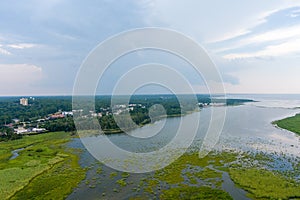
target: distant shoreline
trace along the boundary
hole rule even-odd
[[[34,94],[30,95],[26,94],[18,94],[16,95],[0,95],[0,98],[5,97],[18,97],[16,98],[23,97],[71,97],[74,95],[70,94]],[[291,96],[300,95],[300,93],[226,93],[225,96],[232,95],[270,95],[268,96],[277,95],[286,95]],[[187,93],[177,94],[179,95],[200,95],[217,96],[221,96],[225,94],[221,94],[215,93],[217,94],[198,93],[194,94]],[[139,94],[135,94],[138,95],[144,96],[163,95],[173,95],[175,94],[167,93],[143,93]],[[96,96],[112,96],[112,94],[96,94],[98,95],[93,95]],[[125,94],[123,95],[116,95],[119,96],[133,96],[130,94]],[[92,96],[90,95],[78,95],[81,96]]]

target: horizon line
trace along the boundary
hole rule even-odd
[[[140,96],[147,95],[225,95],[223,96],[230,95],[300,95],[300,93],[224,93],[226,94],[218,93],[211,94],[207,93],[195,93],[197,94],[189,93],[182,93],[178,94],[166,93],[143,93],[139,94],[119,94],[114,96],[135,96],[142,95]],[[64,96],[66,97],[70,97],[75,96],[71,94],[39,94],[41,95],[36,94],[34,95],[0,95],[0,97],[60,97]],[[112,94],[101,94],[91,95],[83,94],[81,95],[75,95],[77,96],[112,96]]]

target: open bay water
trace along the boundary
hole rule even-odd
[[[245,152],[261,152],[272,155],[278,158],[272,163],[270,167],[275,170],[292,170],[292,166],[284,161],[291,158],[299,158],[300,154],[300,137],[294,133],[275,127],[271,122],[300,113],[300,95],[238,95],[230,96],[229,94],[229,98],[243,98],[256,100],[258,102],[251,102],[244,105],[227,107],[226,118],[223,129],[218,142],[214,149],[217,150],[233,150]],[[80,139],[76,139],[69,143],[70,147],[75,147],[83,149],[80,162],[83,167],[89,166],[86,179],[74,191],[67,199],[79,199],[83,198],[92,199],[96,199],[100,197],[106,199],[127,199],[143,191],[135,192],[128,189],[115,192],[114,189],[116,185],[115,179],[111,179],[110,174],[114,170],[101,164],[86,151],[81,143]],[[147,138],[137,139],[125,134],[117,134],[107,136],[113,143],[126,150],[137,152],[147,152],[159,149],[168,143],[174,136],[182,119],[186,123],[194,123],[196,112],[182,117],[168,118],[145,126],[128,133],[131,135],[150,135],[153,137]],[[195,150],[199,149],[203,141],[204,136],[208,128],[209,122],[211,118],[211,108],[208,107],[201,110],[200,115],[199,129],[190,150]],[[245,197],[245,193],[233,185],[228,176],[225,181],[231,184],[227,187],[222,187],[227,191],[236,199],[238,198]],[[150,174],[131,174],[128,181],[134,182],[138,182]],[[86,141],[95,141],[95,137],[89,137],[87,138],[80,138]],[[103,172],[99,176],[96,172],[100,165]],[[160,130],[158,134],[152,136],[155,130]],[[96,140],[101,140],[102,136],[98,136]],[[181,148],[179,144],[173,148]],[[91,183],[87,183],[87,181],[93,182],[91,188]],[[188,128],[182,131],[189,131]],[[225,109],[221,107],[216,109]],[[123,177],[115,177],[118,179]]]

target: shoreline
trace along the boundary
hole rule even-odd
[[[288,131],[294,133],[295,135],[300,136],[300,113],[299,113],[292,116],[277,120],[271,122],[276,128]]]
[[[166,115],[160,116],[156,118],[155,119],[152,123],[151,121],[148,123],[142,123],[138,125],[139,127],[140,128],[144,126],[154,124],[154,123],[163,119],[169,118],[182,117],[192,114],[196,112],[201,112],[201,109],[197,110],[196,108],[196,110],[187,112],[188,113],[182,114],[178,114]],[[134,128],[132,129],[126,130],[124,131],[120,129],[114,129],[106,130],[102,130],[105,135],[120,134],[126,133],[124,132],[127,131],[132,131],[136,129]]]

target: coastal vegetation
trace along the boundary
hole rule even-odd
[[[182,186],[184,187],[176,188],[172,188],[168,190],[163,191],[160,197],[160,199],[164,200],[175,199],[181,199],[185,200],[194,199],[209,199],[214,200],[212,199],[219,200],[229,200],[233,198],[227,193],[221,190],[215,189],[211,189],[213,188],[203,186],[201,187],[190,187]]]
[[[199,198],[212,199],[229,199],[233,198],[223,189],[223,184],[228,184],[228,181],[233,181],[237,187],[245,191],[245,197],[253,199],[292,199],[300,198],[300,181],[297,182],[294,176],[289,176],[284,173],[280,173],[276,171],[266,168],[273,163],[275,158],[270,155],[262,153],[248,153],[226,152],[213,152],[203,158],[199,158],[197,153],[186,153],[176,161],[167,167],[158,171],[150,178],[145,181],[145,191],[151,195],[159,197],[161,199],[195,199]],[[298,162],[295,160],[292,165],[297,168],[292,171],[299,171],[299,166],[294,164]],[[228,174],[231,180],[224,179],[224,174]]]
[[[290,117],[273,122],[274,125],[275,123],[278,127],[288,130],[297,134],[300,135],[300,114],[296,114],[295,116]]]
[[[237,185],[241,187],[245,190],[249,192],[249,197],[256,199],[293,199],[300,198],[300,184],[295,182],[293,179],[286,178],[277,172],[274,172],[263,169],[249,168],[230,168],[229,172],[232,179]]]
[[[67,196],[78,184],[85,176],[85,170],[80,167],[78,161],[79,158],[77,150],[68,148],[65,147],[66,142],[70,141],[71,137],[69,133],[61,132],[53,132],[45,134],[29,136],[24,136],[22,139],[5,142],[0,142],[0,199],[61,199]],[[12,158],[12,150],[19,149],[18,155]]]
[[[3,126],[1,127],[0,125],[0,131],[1,135],[0,138],[0,142],[2,141],[6,141],[18,139],[22,138],[22,135],[20,135],[13,132],[15,131],[11,128]]]
[[[230,195],[225,191],[221,187],[223,181],[222,178],[222,173],[220,170],[223,166],[236,160],[237,154],[228,152],[212,153],[203,158],[199,158],[198,153],[186,153],[173,163],[165,168],[156,172],[151,179],[147,179],[145,191],[153,195],[157,194],[162,199],[210,199],[231,199]]]
[[[78,165],[79,159],[80,151],[66,146],[66,142],[69,142],[72,137],[68,132],[51,132],[50,133],[30,136],[25,136],[21,139],[0,143],[0,192],[0,199],[64,199],[77,187],[80,182],[85,183],[89,189],[96,189],[103,184],[110,182],[110,187],[104,190],[102,195],[108,198],[112,195],[131,191],[133,192],[132,199],[151,199],[155,198],[162,199],[232,199],[231,194],[223,188],[223,184],[228,184],[228,181],[232,181],[236,184],[236,188],[240,188],[245,191],[245,196],[254,199],[282,199],[299,198],[300,184],[295,178],[298,174],[286,172],[279,172],[270,168],[275,158],[274,156],[262,153],[256,153],[228,151],[218,151],[212,152],[203,158],[199,158],[198,152],[187,152],[174,162],[165,168],[149,174],[144,174],[139,181],[132,175],[128,173],[113,170],[96,163],[90,167],[96,172],[90,179],[84,179],[87,170],[82,168]],[[293,167],[293,172],[299,172],[299,164],[297,160],[287,159],[282,162],[291,162]],[[18,151],[18,156],[13,158],[11,153],[17,149]],[[110,189],[114,192],[109,194]]]
[[[18,97],[4,97],[0,98],[0,140],[6,140],[17,139],[22,136],[11,133],[12,129],[23,128],[29,129],[36,128],[43,128],[51,132],[60,131],[72,132],[76,129],[73,119],[73,113],[76,113],[77,121],[80,125],[81,129],[88,130],[95,126],[91,122],[90,118],[96,118],[100,124],[102,129],[106,134],[119,133],[125,130],[130,130],[135,127],[131,121],[140,126],[147,124],[165,117],[174,117],[184,115],[192,112],[199,108],[212,104],[239,105],[252,100],[244,99],[228,99],[224,100],[210,97],[209,95],[196,95],[196,100],[194,101],[191,95],[180,95],[181,102],[179,103],[178,97],[174,95],[134,95],[130,97],[130,101],[126,102],[127,96],[118,96],[112,105],[112,96],[81,97],[81,101],[85,103],[78,105],[75,102],[72,106],[72,96],[40,97],[28,97],[28,106],[20,105]],[[122,130],[119,126],[115,121],[114,116],[118,116],[121,120]],[[161,105],[164,109],[163,113],[161,109],[155,109],[157,104]],[[122,116],[126,114],[130,114],[130,119]],[[150,108],[152,112],[152,117],[148,116]],[[92,99],[90,98],[94,98],[95,105],[91,105]],[[63,115],[63,112],[70,114]]]

